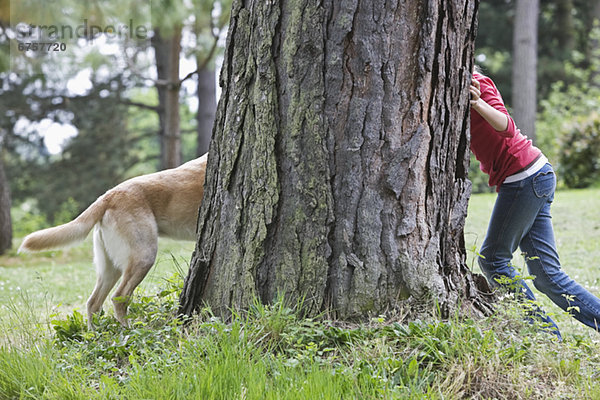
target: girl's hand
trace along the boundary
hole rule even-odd
[[[481,93],[480,88],[480,84],[477,80],[473,79],[472,80],[470,87],[470,93],[471,97],[470,101],[471,107],[472,107],[476,106],[480,99]]]
[[[485,100],[481,98],[481,92],[480,83],[473,78],[470,87],[470,97],[471,95],[470,104],[472,109],[478,113],[497,131],[503,132],[507,130],[509,125],[509,120],[508,115],[488,104]]]

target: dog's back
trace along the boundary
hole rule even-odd
[[[203,194],[203,188],[207,158],[207,153],[201,157],[188,162],[177,168],[157,172],[132,178],[118,185],[101,196],[81,214],[75,219],[69,223],[35,232],[25,237],[18,251],[23,252],[32,252],[65,247],[79,242],[85,239],[95,224],[101,221],[107,210],[113,210],[118,213],[132,212],[140,208],[149,208],[156,219],[159,235],[181,240],[194,240],[197,214]]]
[[[121,208],[125,201],[131,207],[148,207],[152,210],[157,226],[159,235],[180,240],[195,240],[195,232],[198,211],[203,195],[203,188],[207,158],[206,154],[200,158],[187,162],[179,167],[133,178],[119,185],[107,192],[105,196],[111,197],[112,208]]]

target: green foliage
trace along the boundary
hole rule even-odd
[[[39,209],[50,223],[55,224],[70,220],[95,200],[98,196],[124,179],[126,172],[139,160],[135,154],[135,147],[138,138],[127,130],[125,120],[126,109],[118,100],[121,90],[119,79],[103,83],[96,82],[89,96],[82,96],[69,100],[67,111],[72,117],[70,122],[78,129],[78,135],[70,140],[60,155],[48,159],[43,163],[36,162],[25,164],[14,157],[8,169],[11,177],[18,177],[12,182],[15,201],[22,201],[28,198],[36,199]],[[98,94],[110,91],[110,95],[103,97]],[[27,178],[18,179],[20,174]]]
[[[82,340],[84,331],[86,330],[83,315],[76,310],[74,310],[72,314],[67,316],[67,320],[52,320],[51,322],[55,331],[57,341],[76,340]]]
[[[588,68],[597,56],[591,52],[594,43],[591,34],[594,2],[583,0],[564,1],[560,0],[540,1],[540,16],[538,20],[538,61],[537,65],[538,79],[538,101],[547,98],[555,82],[562,81],[571,84],[577,82],[576,78],[570,73],[569,68],[574,65],[578,68]],[[476,42],[476,60],[494,80],[508,105],[510,105],[513,93],[512,82],[512,70],[513,32],[516,0],[499,1],[495,0],[482,0],[479,7],[479,21]]]
[[[14,202],[19,203],[31,198],[38,199],[39,209],[50,223],[66,220],[89,205],[97,196],[127,177],[156,170],[158,147],[158,121],[153,111],[123,106],[123,98],[128,98],[151,107],[157,100],[147,101],[149,91],[144,87],[149,83],[141,78],[149,67],[143,54],[150,41],[130,41],[118,45],[133,52],[126,52],[140,71],[122,70],[123,60],[122,55],[106,55],[88,42],[80,54],[61,53],[59,59],[44,59],[44,75],[26,76],[0,74],[0,108],[8,110],[5,117],[0,123],[0,130],[10,133],[2,143],[10,152],[7,168]],[[54,19],[64,25],[78,25],[80,15],[101,26],[116,25],[120,19],[133,15],[133,25],[146,25],[150,20],[148,2],[134,0],[118,2],[111,1],[94,4],[78,4],[61,1],[42,13],[37,0],[19,4],[19,11],[29,11],[23,18],[47,17],[58,8],[60,12]],[[60,156],[50,156],[33,124],[25,132],[15,132],[14,127],[20,121],[38,122],[45,119],[74,125],[78,130],[78,135],[72,139]],[[173,1],[152,1],[153,21],[164,30],[170,29],[169,25],[183,20],[189,23],[190,4]],[[182,100],[182,122],[184,157],[185,161],[195,157],[195,117]],[[66,89],[66,82],[73,83],[77,73],[91,72],[92,88],[83,95],[74,95]],[[229,1],[202,1],[210,21],[211,11],[217,3],[221,9],[220,15],[214,17],[216,26],[223,27],[229,11]],[[142,165],[137,170],[133,169],[139,161]]]
[[[71,101],[69,109],[73,116],[72,123],[79,129],[79,134],[68,143],[59,159],[44,167],[43,173],[47,178],[34,194],[42,211],[53,221],[74,205],[79,205],[77,212],[81,211],[94,201],[98,196],[124,179],[124,174],[138,159],[131,154],[135,139],[126,129],[124,120],[125,109],[118,101],[119,90],[117,80],[107,84],[96,83],[93,90],[98,93],[109,90],[114,94],[107,96],[90,96]]]
[[[598,165],[600,154],[600,140],[598,136],[598,109],[600,109],[600,76],[597,72],[600,65],[599,59],[595,58],[587,68],[581,68],[571,64],[567,64],[567,71],[573,83],[567,84],[560,81],[553,84],[548,96],[540,102],[540,109],[537,126],[538,145],[549,157],[551,162],[557,166],[558,175],[568,187],[579,188],[588,186],[598,181]],[[593,38],[600,38],[600,29],[594,29]]]
[[[13,235],[20,238],[32,232],[49,227],[46,218],[40,214],[34,202],[30,201],[28,202],[24,202],[17,207],[13,207],[11,211],[13,226]]]
[[[55,224],[63,224],[69,222],[77,216],[81,209],[81,206],[71,197],[69,197],[60,205],[58,210],[53,216],[53,220]]]
[[[600,181],[600,115],[593,113],[581,121],[575,121],[565,126],[562,133],[559,137],[559,144],[561,151],[559,159],[560,167],[559,172],[567,187],[572,188],[584,188]]]
[[[478,24],[479,26],[475,46],[475,59],[478,65],[482,67],[485,74],[492,76],[498,88],[504,97],[505,101],[510,101],[512,92],[511,79],[512,45],[512,37],[514,13],[514,1],[481,1],[479,9]]]
[[[488,175],[481,171],[479,162],[478,162],[473,153],[471,153],[470,158],[470,163],[469,168],[468,177],[472,184],[472,193],[486,193],[493,192],[495,188],[490,187],[488,183],[489,179]]]

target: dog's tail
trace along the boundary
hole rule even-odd
[[[65,247],[83,241],[97,222],[102,218],[107,208],[107,203],[105,196],[101,196],[74,220],[65,224],[54,227],[41,230],[30,234],[26,236],[18,250],[18,253],[25,252],[32,252]]]

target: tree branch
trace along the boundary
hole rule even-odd
[[[215,35],[213,32],[213,36],[214,40],[210,50],[208,54],[200,65],[198,65],[196,70],[188,74],[182,79],[179,82],[180,86],[184,82],[192,77],[197,74],[207,66],[209,62],[213,57],[217,47],[218,43],[219,35]],[[199,60],[199,58],[196,59]]]
[[[133,106],[141,108],[150,110],[155,112],[159,112],[160,108],[159,106],[154,106],[143,103],[138,102],[127,99],[121,99],[120,102],[121,103],[125,105]]]

